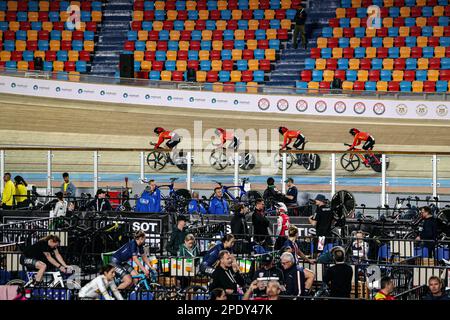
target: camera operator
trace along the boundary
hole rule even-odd
[[[332,227],[333,219],[333,213],[328,205],[328,201],[323,194],[318,194],[314,200],[315,205],[317,206],[315,214],[309,217],[310,224],[314,226],[316,230],[316,234],[315,245],[317,251],[322,251],[327,239],[325,238],[330,238],[332,235],[331,231]]]
[[[253,281],[257,280],[257,288],[253,291],[253,295],[257,297],[261,297],[266,296],[266,291],[267,285],[269,281],[278,281],[283,287],[284,283],[284,278],[283,271],[277,267],[274,262],[273,256],[270,254],[264,254],[261,258],[261,268],[256,271],[253,277]],[[281,289],[284,291],[284,288]]]

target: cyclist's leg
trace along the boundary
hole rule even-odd
[[[375,144],[375,140],[371,137],[369,137],[369,138],[365,143],[362,148],[364,150],[368,151],[370,158],[375,158],[373,152],[371,152]],[[368,163],[368,160],[367,161]]]
[[[228,149],[233,149],[235,151],[237,150],[239,146],[239,142],[240,142],[238,137],[234,137],[232,143],[231,141],[228,147]]]
[[[44,263],[40,261],[36,261],[35,266],[35,267],[38,271],[35,278],[36,282],[41,282],[44,274],[47,268],[47,265]]]
[[[299,134],[296,139],[296,140],[293,145],[294,148],[297,149],[303,150],[304,148],[305,138],[303,134]]]
[[[123,264],[121,263],[117,260],[113,258],[110,263],[115,267],[116,276],[120,277],[121,281],[121,283],[118,287],[119,290],[125,289],[129,287],[132,283],[132,279],[128,271],[127,272],[128,267],[126,265],[130,266],[127,263]]]

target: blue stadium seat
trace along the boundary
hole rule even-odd
[[[400,84],[400,91],[405,92],[411,92],[412,86],[411,82],[407,81],[401,81]]]
[[[341,70],[347,70],[349,65],[349,60],[346,58],[342,58],[338,59],[338,69]]]
[[[416,0],[405,0],[405,6],[410,7],[412,7],[416,5]]]
[[[417,38],[418,37],[413,36],[409,36],[405,38],[405,42],[406,46],[411,48],[416,46]]]
[[[330,27],[325,27],[323,28],[322,29],[322,37],[329,38],[333,37],[332,28]]]
[[[204,83],[204,90],[207,91],[213,91],[213,84],[211,83]]]
[[[383,39],[380,37],[373,37],[372,40],[372,47],[379,48],[383,46]]]
[[[232,30],[224,30],[223,33],[223,40],[225,41],[229,40],[233,40],[234,38],[234,31]]]
[[[211,51],[211,46],[212,42],[208,40],[202,40],[200,44],[201,48],[201,50],[204,50]]]
[[[84,40],[87,41],[94,41],[95,37],[95,36],[94,32],[90,31],[84,31]]]
[[[330,59],[332,55],[332,48],[322,48],[321,51],[321,58],[328,59]]]
[[[13,40],[5,40],[3,44],[3,49],[6,51],[15,51],[15,41]]]
[[[8,22],[4,21],[0,21],[0,29],[1,31],[5,31],[9,30],[9,26]]]
[[[277,51],[280,50],[280,40],[275,39],[271,39],[270,41],[269,39],[269,48],[277,50]]]
[[[31,28],[32,30],[41,31],[42,29],[42,22],[31,22]]]
[[[270,0],[270,8],[276,10],[276,9],[280,9],[280,0]]]
[[[87,11],[81,11],[81,21],[84,22],[90,22],[91,20],[91,12]]]
[[[271,29],[276,29],[276,30],[280,29],[281,26],[280,21],[281,20],[276,19],[272,19],[269,24]]]
[[[422,50],[422,56],[425,58],[433,58],[434,56],[434,47],[423,47]]]
[[[155,60],[158,61],[165,61],[166,59],[166,52],[164,51],[156,51],[155,54]]]
[[[61,1],[60,4],[60,11],[66,11],[68,8],[70,4],[68,1]]]
[[[133,31],[131,30],[127,32],[127,40],[130,41],[137,41],[137,31]]]
[[[265,40],[266,38],[266,30],[256,30],[255,33],[255,39],[258,40]]]
[[[189,10],[188,13],[188,19],[190,20],[194,20],[194,21],[198,20],[198,11],[196,10]]]
[[[184,22],[179,20],[175,20],[177,21],[174,21],[174,30],[180,31],[184,30]]]
[[[170,34],[169,31],[165,30],[161,30],[160,32],[159,30],[159,40],[164,41],[168,41],[169,39]]]
[[[379,7],[383,7],[383,0],[372,0],[372,4],[377,6]]]
[[[227,50],[229,49],[225,50],[222,50],[221,55],[221,59],[224,60],[231,60],[232,58],[232,54],[231,50]]]
[[[246,20],[239,20],[238,23],[238,29],[243,30],[247,30],[248,28],[248,21]]]
[[[23,61],[33,61],[34,57],[34,55],[33,51],[23,51],[23,53],[22,57]]]
[[[18,30],[17,32],[16,30],[15,36],[16,40],[20,40],[25,41],[27,40],[27,32],[24,30]]]
[[[365,90],[370,91],[376,91],[376,82],[372,81],[368,81],[366,82],[365,83]]]
[[[138,51],[145,51],[146,49],[146,42],[144,41],[136,41],[135,44],[135,50]]]
[[[319,82],[323,80],[323,71],[321,70],[313,70],[312,73],[312,81]]]
[[[253,72],[253,78],[254,82],[264,82],[264,71],[261,70],[257,70]]]
[[[50,11],[52,12],[49,12],[49,21],[52,22],[59,22],[60,18],[59,12],[54,11]]]
[[[176,6],[176,10],[184,10],[186,9],[186,5],[185,1],[176,1],[175,6]]]
[[[258,49],[254,50],[254,59],[258,60],[262,60],[265,59],[265,50],[261,49]]]
[[[264,10],[263,10],[258,9],[253,11],[253,18],[256,20],[260,20],[264,19]]]
[[[86,61],[81,61],[81,60],[76,62],[76,71],[77,71],[81,73],[86,73],[87,71],[87,65]]]
[[[296,89],[297,87],[296,93],[300,94],[305,93],[306,93],[306,91],[308,87],[308,83],[303,81],[296,81]]]
[[[62,61],[67,61],[68,59],[68,55],[67,51],[63,50],[59,50],[61,51],[57,51],[57,60]]]
[[[83,41],[79,40],[76,40],[72,41],[72,50],[78,51],[82,51],[83,49]]]
[[[290,9],[286,10],[286,19],[292,20],[294,19],[296,14],[296,10],[294,9]]]
[[[230,72],[228,71],[221,70],[223,71],[219,71],[219,81],[222,82],[229,82],[230,80]]]
[[[7,2],[5,1],[0,1],[0,11],[7,11]]]
[[[155,9],[154,2],[155,1],[145,1],[144,4],[144,10],[147,11],[153,11]]]
[[[166,62],[165,60],[165,70],[171,71],[175,71],[176,69],[176,61],[171,60],[167,60]]]
[[[238,3],[238,9],[243,10],[244,10],[248,9],[249,5],[248,1],[244,1],[240,0]]]
[[[171,51],[178,51],[178,41],[175,41],[171,40],[169,41],[168,42],[168,50]]]
[[[399,47],[390,47],[392,48],[388,48],[388,54],[389,58],[398,58],[399,56]]]
[[[428,70],[417,70],[416,73],[416,80],[419,81],[427,81],[427,74]]]
[[[436,255],[435,255],[439,261],[443,259],[447,259],[446,260],[450,259],[450,249],[441,247],[437,247],[439,248],[436,248]]]
[[[393,18],[399,17],[400,13],[400,8],[398,7],[390,7],[389,10],[389,16]]]
[[[380,80],[383,81],[392,81],[392,70],[381,70],[380,73]]]
[[[441,58],[441,69],[446,70],[450,69],[450,58]]]
[[[428,248],[424,247],[416,247],[414,251],[414,255],[417,256],[424,258],[428,258],[429,256]]]
[[[18,22],[24,22],[28,20],[28,17],[27,12],[23,12],[19,11],[18,13],[17,11],[17,18],[16,18]]]
[[[248,69],[248,64],[247,60],[239,60],[236,62],[237,70],[240,71],[244,71]]]
[[[405,25],[405,26],[410,27],[415,26],[416,22],[416,19],[411,17],[406,17],[404,21]]]
[[[155,81],[159,81],[160,79],[160,71],[150,71],[149,74],[149,79]]]
[[[342,18],[340,20],[339,19],[340,27],[345,28],[349,28],[350,26],[350,18]]]
[[[202,39],[202,34],[200,30],[193,30],[191,34],[191,39],[194,41],[201,41]]]
[[[244,50],[246,45],[246,44],[245,40],[235,40],[234,43],[234,48],[240,50]]]
[[[237,82],[235,85],[235,91],[238,92],[246,92],[246,83],[244,82]]]
[[[216,30],[216,22],[213,20],[206,20],[206,30]]]
[[[350,81],[354,81],[353,82],[357,80],[357,71],[355,70],[347,70],[346,73],[346,80]]]
[[[352,5],[351,0],[342,0],[341,3],[341,7],[345,8],[349,8],[353,6]]]
[[[63,72],[59,71],[58,73],[57,71],[57,80],[66,81],[68,81],[68,74],[67,72]]]
[[[438,80],[440,81],[436,81],[436,92],[447,92],[448,88],[448,82],[446,81]]]
[[[342,48],[347,48],[351,45],[350,44],[349,38],[339,38],[339,47]]]
[[[397,27],[392,27],[388,28],[388,36],[391,37],[397,37],[399,34],[399,28]]]
[[[154,13],[155,13],[154,18],[157,21],[163,21],[165,20],[165,16],[166,16],[165,10],[155,10]]]
[[[231,10],[221,10],[221,19],[224,20],[231,20],[232,16]]]
[[[61,31],[57,30],[52,30],[50,33],[50,39],[53,40],[57,40],[61,41]]]
[[[208,10],[217,10],[217,1],[213,0],[208,0],[207,2],[207,6]]]
[[[305,60],[305,65],[304,69],[309,70],[313,70],[315,67],[315,59],[307,58]]]
[[[438,5],[443,6],[445,6],[449,4],[448,0],[438,0]]]
[[[53,64],[52,62],[44,61],[43,64],[43,71],[53,71]]]
[[[422,36],[426,36],[429,37],[433,35],[433,27],[431,26],[426,26],[422,27]]]
[[[406,61],[406,70],[416,70],[417,68],[417,59],[413,58],[407,58]]]
[[[6,61],[5,65],[6,69],[17,69],[17,62],[15,61]]]
[[[210,71],[211,69],[211,61],[207,60],[204,60],[200,61],[200,70],[205,71]]]
[[[380,246],[378,250],[378,258],[381,259],[388,259],[390,256],[390,249],[388,245],[387,244],[383,244],[385,245]]]
[[[38,40],[38,49],[41,51],[48,51],[49,49],[49,42],[45,40]]]
[[[360,18],[364,18],[367,17],[367,8],[363,7],[358,7],[360,8],[356,8],[356,17]]]
[[[98,1],[93,1],[92,4],[92,11],[102,11],[102,2]]]
[[[198,60],[199,58],[199,56],[198,51],[190,50],[188,52],[188,60]]]
[[[134,70],[135,72],[139,72],[141,69],[141,65],[140,61],[134,61]]]
[[[440,46],[445,47],[450,47],[450,37],[440,37],[440,42],[439,40]]]
[[[359,27],[355,28],[355,37],[357,38],[361,38],[365,37],[366,28],[362,27]]]
[[[373,58],[371,62],[372,68],[372,69],[377,70],[381,70],[383,68],[382,63],[383,60],[379,58]]]
[[[362,47],[356,47],[354,50],[354,57],[358,59],[362,59],[365,58],[365,54],[366,48]]]

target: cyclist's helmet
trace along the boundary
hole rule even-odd
[[[216,128],[215,133],[218,137],[219,136],[224,132],[226,131],[222,128]]]
[[[165,131],[164,128],[160,127],[156,127],[154,130],[154,133],[159,134]]]
[[[279,202],[276,204],[277,212],[281,214],[282,212],[287,213],[288,211],[288,210],[285,204],[281,202]]]
[[[279,127],[278,130],[281,135],[282,135],[287,131],[289,130],[285,127]]]
[[[359,129],[353,128],[351,129],[350,129],[349,133],[354,136],[355,135],[359,133],[361,131],[357,130]]]

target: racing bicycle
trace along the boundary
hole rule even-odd
[[[187,171],[187,154],[182,150],[174,150],[174,152],[161,151],[155,150],[151,150],[147,156],[147,163],[150,168],[157,171],[162,170],[167,164],[176,165],[180,170]],[[191,164],[193,164],[193,158],[191,158]],[[155,145],[155,143],[151,142],[150,145]]]
[[[345,170],[349,172],[353,172],[359,169],[361,162],[368,168],[372,168],[376,172],[380,173],[382,170],[382,163],[381,159],[382,155],[380,154],[375,154],[370,151],[367,151],[368,153],[364,154],[358,153],[344,153],[340,160],[341,165]],[[386,170],[389,166],[389,160],[390,159],[386,158]],[[365,151],[361,149],[357,148],[352,148],[353,151]],[[343,144],[346,146],[352,146],[349,144]]]

